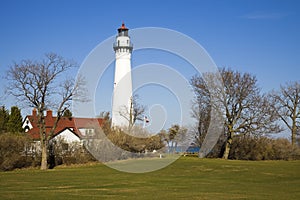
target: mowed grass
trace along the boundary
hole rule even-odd
[[[110,168],[102,164],[93,164],[81,166],[59,167],[52,170],[42,171],[35,169],[18,170],[10,172],[0,172],[0,199],[113,199],[224,199],[300,199],[300,161],[237,161],[213,159],[203,159],[183,157],[164,169],[153,172],[137,174],[120,172]]]

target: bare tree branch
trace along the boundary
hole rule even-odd
[[[280,87],[280,91],[276,92],[274,91],[269,95],[273,102],[273,109],[277,116],[281,117],[280,118],[291,132],[291,141],[294,146],[296,142],[296,135],[299,134],[300,124],[300,83],[298,82],[290,82],[292,83],[288,83],[285,85]]]
[[[268,98],[260,94],[260,90],[257,86],[257,81],[255,77],[247,73],[242,74],[242,73],[223,68],[220,72],[223,79],[224,88],[224,92],[216,91],[212,90],[208,92],[206,84],[214,84],[212,83],[205,83],[202,77],[194,77],[192,80],[192,84],[198,100],[195,107],[200,110],[193,112],[204,112],[197,114],[202,117],[203,122],[199,121],[199,125],[202,125],[206,121],[205,126],[209,126],[208,119],[202,116],[208,116],[211,109],[215,106],[222,106],[217,110],[223,110],[225,120],[224,124],[227,137],[227,141],[225,151],[223,157],[228,159],[229,152],[234,135],[239,134],[264,134],[278,132],[281,130],[276,122],[277,116],[273,114]],[[213,81],[215,74],[208,73],[202,76],[206,76],[205,80],[209,80]],[[209,100],[212,96],[215,98],[216,104]],[[207,130],[207,128],[203,130]]]
[[[48,143],[55,131],[58,122],[75,94],[76,94],[77,100],[84,100],[84,97],[80,95],[85,93],[80,90],[84,90],[84,80],[79,77],[76,82],[71,78],[63,80],[62,75],[72,68],[76,66],[75,62],[68,61],[54,53],[45,54],[45,58],[40,61],[23,60],[19,63],[14,63],[9,69],[6,76],[8,81],[7,89],[7,93],[16,97],[19,101],[37,109],[38,123],[42,148],[42,160],[41,169],[47,169],[47,153]],[[48,109],[52,109],[56,108],[57,117],[50,132],[46,133],[44,112]]]
[[[128,121],[129,130],[132,128],[137,121],[143,121],[144,119],[144,115],[146,108],[145,106],[138,103],[138,95],[134,95],[131,99],[132,108],[129,108],[125,105],[120,109],[119,114],[123,117]]]

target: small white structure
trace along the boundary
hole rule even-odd
[[[131,112],[132,84],[131,73],[131,55],[133,47],[130,41],[130,38],[128,34],[129,29],[125,27],[124,22],[118,30],[118,34],[116,38],[116,41],[113,46],[115,53],[116,60],[115,61],[114,89],[113,95],[112,114],[112,127],[117,127],[128,126],[129,123]]]

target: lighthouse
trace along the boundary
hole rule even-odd
[[[128,126],[132,119],[132,90],[131,67],[131,55],[133,47],[131,43],[130,38],[128,34],[128,29],[123,22],[122,25],[118,30],[118,35],[116,36],[116,40],[114,44],[113,43],[113,48],[115,52],[115,64],[114,81],[114,85],[112,105],[112,127],[123,127]]]

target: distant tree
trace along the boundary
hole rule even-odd
[[[225,119],[224,128],[227,138],[224,147],[223,159],[228,159],[229,152],[235,135],[256,134],[264,134],[278,132],[281,130],[276,121],[278,119],[271,109],[270,102],[266,96],[260,94],[260,90],[257,85],[256,77],[248,73],[242,73],[224,68],[219,70],[222,77],[224,86],[223,91],[212,91],[206,92],[207,88],[201,77],[197,76],[192,78],[192,82],[197,98],[203,99],[207,99],[211,98],[210,93],[218,94],[213,101],[218,101],[218,105],[209,101],[198,101],[198,107],[204,107],[200,104],[211,104],[208,105],[203,106],[208,109],[213,106],[221,106],[220,110],[222,110]],[[216,74],[211,73],[202,74],[205,76],[205,80],[215,80]],[[201,97],[201,95],[205,95],[205,97]],[[203,112],[203,109],[199,110]],[[199,115],[203,115],[200,112]],[[204,113],[208,111],[204,111]]]
[[[1,106],[0,111],[0,133],[8,132],[7,131],[7,125],[9,118],[9,114],[8,110],[6,110],[5,106]]]
[[[13,106],[12,108],[11,106],[11,110],[9,118],[7,125],[8,132],[15,133],[22,132],[22,118],[21,111],[17,106]]]
[[[177,150],[178,145],[182,145],[185,146],[190,144],[186,144],[187,140],[188,142],[187,129],[184,127],[179,126],[181,125],[175,124],[169,128],[167,132],[162,131],[161,133],[160,133],[164,139],[167,143],[170,151],[173,153]],[[166,134],[164,137],[163,134]]]
[[[66,60],[62,57],[52,53],[49,54],[46,54],[45,58],[40,61],[24,60],[19,63],[14,63],[7,72],[7,77],[8,83],[7,88],[7,92],[17,98],[21,102],[25,103],[30,106],[36,108],[37,112],[37,123],[39,128],[41,149],[41,155],[42,159],[41,164],[41,169],[48,169],[48,164],[49,140],[51,139],[59,121],[63,115],[70,101],[75,100],[84,101],[84,81],[81,76],[75,81],[72,77],[63,79],[62,75],[72,68],[76,66],[74,63]],[[52,129],[48,133],[46,130],[44,112],[48,109],[56,110],[57,116]],[[78,98],[73,100],[74,95]]]
[[[168,133],[166,130],[162,129],[158,134],[161,139],[162,142],[166,145],[167,145],[170,150],[170,142],[169,138]]]
[[[171,152],[175,152],[175,149],[177,145],[176,137],[179,132],[180,126],[177,124],[173,125],[168,129],[168,135],[170,146],[170,148]]]
[[[128,127],[129,131],[131,130],[134,125],[137,121],[143,121],[144,119],[144,115],[146,108],[143,104],[142,106],[138,101],[138,95],[133,95],[135,96],[132,96],[130,104],[130,109],[128,109],[125,105],[124,107],[120,112],[119,114],[123,117],[128,121]]]
[[[63,113],[63,117],[66,117],[71,118],[72,116],[72,112],[68,109],[66,109]]]
[[[292,83],[288,83],[285,85],[280,87],[280,91],[270,93],[271,98],[273,101],[273,108],[276,113],[284,123],[291,133],[291,142],[294,146],[296,143],[296,139],[297,133],[299,136],[300,124],[300,83],[298,82],[290,82]]]
[[[185,127],[181,126],[178,132],[175,137],[175,149],[177,149],[177,147],[180,147],[180,150],[181,152],[186,150],[191,144],[192,140],[190,140],[190,136],[188,132],[188,129]]]

